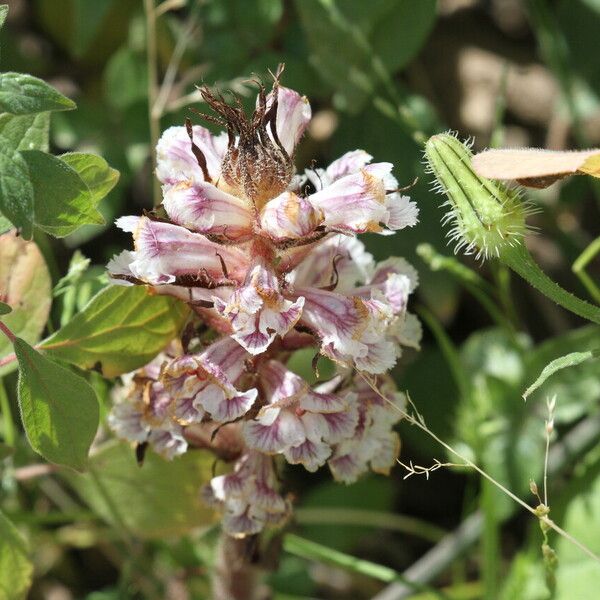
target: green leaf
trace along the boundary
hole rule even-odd
[[[554,419],[556,423],[570,423],[595,410],[600,400],[600,363],[596,360],[587,360],[578,365],[557,371],[531,394],[531,405],[543,403],[546,398],[557,397]],[[591,325],[569,331],[546,341],[526,354],[526,373],[519,393],[531,382],[535,380],[547,365],[567,353],[593,351],[598,348],[598,341],[600,337],[600,327]]]
[[[1,4],[0,7],[0,29],[3,26],[7,16],[9,8],[7,4]]]
[[[85,224],[104,224],[104,219],[96,208],[87,184],[73,168],[59,158],[36,150],[30,150],[21,153],[29,169],[29,173],[33,189],[35,224],[48,233],[56,237],[63,237],[74,231]]]
[[[119,180],[119,172],[115,169],[111,168],[103,158],[97,155],[84,153],[68,153],[60,156],[60,159],[72,168],[86,184],[91,195],[91,202],[95,206],[110,192]]]
[[[25,597],[32,581],[33,566],[30,560],[26,542],[12,522],[0,511],[0,600],[19,600]]]
[[[0,315],[4,315],[9,314],[12,310],[12,309],[9,305],[5,303],[0,301]]]
[[[137,102],[147,98],[147,69],[144,55],[136,52],[126,45],[114,53],[107,65],[104,75],[104,83],[105,95],[108,103],[115,108],[122,110],[126,109]]]
[[[144,538],[160,538],[182,534],[195,527],[210,524],[213,520],[213,513],[200,499],[199,488],[212,478],[213,454],[201,451],[189,452],[168,462],[151,451],[147,453],[142,467],[138,466],[133,448],[123,443],[108,444],[98,453],[90,457],[90,472],[84,475],[66,473],[68,481],[95,512],[112,525]]]
[[[406,65],[412,59],[423,44],[435,21],[437,3],[433,0],[372,0],[368,3],[361,0],[346,0],[340,3],[329,0],[296,0],[295,5],[301,19],[311,52],[310,59],[313,66],[325,84],[335,91],[334,101],[338,107],[356,114],[379,87],[393,85],[393,74]]]
[[[85,369],[98,368],[105,377],[113,377],[143,366],[158,354],[179,332],[189,313],[188,306],[175,299],[158,295],[150,295],[144,287],[132,286],[110,286],[98,293],[81,312],[75,315],[71,321],[43,342],[41,346],[52,355]]]
[[[29,343],[35,343],[39,340],[48,318],[51,304],[51,278],[43,257],[35,242],[26,241],[11,231],[0,236],[0,292],[2,299],[12,307],[12,312],[3,317],[3,321],[15,335],[24,339]],[[12,345],[6,336],[0,336],[0,359],[13,352]],[[16,361],[0,368],[0,377],[16,368]]]
[[[19,337],[14,340],[14,348],[19,364],[18,398],[23,423],[27,437],[33,449],[50,462],[70,467],[77,470],[83,470],[86,466],[88,452],[97,430],[99,419],[99,409],[96,395],[92,387],[80,376],[50,360],[35,350]]]
[[[46,151],[48,147],[49,113],[40,113],[36,115],[17,116],[6,114],[0,115],[0,211],[4,217],[11,221],[13,225],[21,230],[21,235],[26,239],[30,239],[33,231],[34,210],[33,191],[27,166],[19,151],[36,149]]]
[[[591,350],[593,351],[577,352],[573,352],[558,358],[546,365],[536,380],[523,394],[523,398],[525,399],[533,392],[537,389],[553,374],[562,369],[578,365],[586,361],[600,356],[600,350]]]
[[[75,103],[61,94],[51,86],[42,80],[27,74],[9,72],[0,74],[0,111],[16,115],[25,115],[50,111],[71,110],[77,107]]]

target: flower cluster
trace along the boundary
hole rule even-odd
[[[191,431],[212,422],[218,439],[221,424],[233,424],[240,448],[232,472],[212,479],[202,496],[224,512],[224,530],[237,537],[259,532],[265,525],[282,521],[289,514],[289,502],[279,494],[273,463],[277,455],[312,472],[327,463],[335,479],[349,483],[369,469],[386,474],[399,454],[399,440],[393,428],[404,400],[385,373],[394,366],[403,345],[418,348],[421,331],[417,319],[406,310],[409,297],[417,285],[417,272],[403,259],[393,257],[377,265],[355,234],[371,232],[387,235],[417,222],[417,206],[401,193],[390,163],[374,163],[366,151],[350,151],[326,168],[294,172],[294,151],[312,115],[307,99],[279,85],[277,77],[269,94],[261,87],[253,114],[248,118],[238,103],[231,105],[205,88],[202,97],[215,114],[207,118],[224,126],[227,132],[215,137],[201,126],[172,127],[165,131],[157,146],[157,175],[163,186],[163,208],[140,217],[122,217],[117,226],[133,234],[134,250],[121,253],[107,266],[114,283],[152,286],[156,293],[175,295],[188,303],[213,335],[209,343],[199,334],[195,348],[159,357],[136,375],[113,408],[109,423],[119,436],[136,443],[146,443],[169,458],[186,451]],[[337,375],[313,387],[286,365],[294,351],[311,347],[336,365]],[[376,382],[382,394],[376,393],[365,379]]]

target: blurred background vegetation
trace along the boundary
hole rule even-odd
[[[401,185],[416,183],[410,192],[421,210],[420,226],[391,237],[368,237],[367,246],[379,259],[398,254],[412,261],[422,274],[416,307],[426,323],[422,351],[406,353],[394,373],[401,389],[407,389],[432,430],[461,449],[512,490],[530,502],[529,479],[540,481],[544,455],[545,398],[557,394],[557,439],[552,441],[550,491],[553,518],[600,553],[599,421],[600,367],[593,360],[555,375],[525,403],[520,396],[548,361],[568,352],[598,347],[600,335],[497,266],[460,261],[484,275],[485,283],[467,283],[455,261],[436,260],[435,251],[448,255],[439,197],[430,192],[422,163],[422,142],[428,135],[451,128],[463,137],[474,136],[476,150],[489,146],[533,146],[562,149],[600,145],[599,0],[166,0],[149,21],[144,0],[9,0],[10,12],[1,36],[1,68],[40,76],[77,103],[77,110],[52,115],[51,144],[55,154],[75,150],[97,152],[122,174],[118,185],[101,205],[107,226],[88,226],[60,241],[37,235],[54,283],[65,273],[76,249],[95,265],[76,281],[70,314],[88,299],[107,260],[130,241],[112,225],[114,218],[153,206],[149,88],[160,130],[182,121],[201,100],[194,86],[202,82],[237,92],[250,107],[254,101],[253,75],[268,81],[268,71],[285,62],[283,84],[308,95],[315,115],[296,158],[300,170],[314,162],[323,167],[348,149],[363,148],[380,161],[391,161]],[[546,599],[538,524],[480,478],[462,469],[441,469],[427,477],[409,477],[400,466],[387,478],[374,475],[349,488],[333,483],[325,469],[314,476],[297,467],[284,473],[299,510],[292,529],[304,538],[392,569],[384,573],[330,565],[333,555],[318,561],[301,558],[302,550],[288,542],[272,581],[277,598],[371,598],[403,570],[429,587],[407,592],[395,587],[384,597]],[[4,466],[1,501],[11,519],[26,531],[34,553],[35,581],[30,598],[50,600],[140,598],[206,598],[214,530],[194,531],[175,537],[193,518],[196,465],[181,463],[174,474],[158,459],[150,459],[141,476],[129,455],[117,451],[103,457],[104,483],[122,500],[129,529],[141,537],[123,541],[118,520],[85,484],[50,476],[34,477]],[[529,196],[543,210],[531,220],[541,231],[528,241],[533,255],[555,280],[586,298],[586,291],[570,269],[573,262],[600,232],[600,188],[578,177]],[[561,540],[552,540],[559,555],[556,598],[580,600],[597,597],[600,567]],[[431,439],[407,425],[400,425],[403,461],[424,465],[452,459]],[[477,298],[490,287],[508,324],[495,322]],[[458,526],[468,541],[424,554]],[[12,459],[17,466],[37,462],[25,443]],[[156,49],[157,86],[149,85],[148,47]],[[65,296],[55,299],[50,327],[60,325]],[[589,277],[599,280],[600,259],[588,265]],[[10,395],[15,386],[13,373],[4,380]],[[107,386],[99,379],[95,383],[107,398]]]

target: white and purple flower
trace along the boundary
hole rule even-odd
[[[281,522],[289,513],[289,502],[279,495],[273,461],[282,460],[314,471],[327,463],[334,477],[349,484],[365,471],[388,472],[398,456],[399,439],[393,429],[402,399],[385,373],[394,366],[403,346],[418,348],[422,330],[417,319],[406,308],[418,282],[416,270],[403,259],[391,258],[378,265],[355,235],[367,232],[388,235],[417,223],[418,208],[402,194],[390,163],[373,163],[370,155],[361,150],[348,152],[325,169],[311,169],[299,176],[294,167],[295,148],[311,120],[311,108],[306,98],[278,83],[279,72],[270,94],[260,88],[254,113],[248,118],[239,104],[229,104],[203,87],[203,98],[216,115],[211,120],[222,124],[228,133],[214,136],[202,126],[170,127],[157,145],[157,175],[163,186],[162,208],[140,217],[121,217],[116,225],[133,234],[134,249],[121,252],[108,266],[112,281],[123,285],[148,285],[157,293],[173,295],[190,303],[202,321],[220,336],[209,345],[171,358],[163,357],[134,376],[134,384],[124,401],[116,403],[108,422],[119,436],[136,443],[147,442],[169,458],[186,450],[185,428],[212,423],[237,428],[244,451],[229,474],[214,477],[203,493],[205,498],[224,512],[224,529],[233,536],[257,534],[265,525]],[[336,363],[339,375],[313,388],[285,365],[292,351],[310,347]],[[385,388],[385,399],[372,391],[354,370],[373,377]]]

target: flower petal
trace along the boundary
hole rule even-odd
[[[205,180],[201,169],[191,150],[191,142],[185,127],[179,126],[173,126],[164,131],[156,147],[157,159],[157,165],[156,174],[159,180],[168,187],[181,182],[201,182]],[[205,157],[209,175],[214,181],[218,178],[221,168],[221,164],[227,149],[227,135],[224,133],[218,136],[213,136],[206,128],[199,126],[194,126],[192,130],[195,144],[199,147]]]
[[[278,86],[277,91],[277,100],[278,102],[276,120],[276,129],[278,138],[288,155],[292,156],[296,145],[302,136],[311,118],[311,108],[307,98],[301,95],[297,92],[289,88]],[[267,107],[271,107],[273,100],[273,92],[271,92],[267,99]]]
[[[253,215],[247,202],[223,191],[211,184],[203,181],[198,181],[192,184],[185,182],[171,187],[164,195],[163,205],[171,221],[198,233],[221,235],[235,241],[240,241],[247,238],[252,232]]]
[[[146,217],[140,217],[134,234],[135,246],[135,259],[129,264],[129,268],[136,278],[156,285],[177,282],[184,286],[188,279],[192,285],[203,272],[209,277],[219,280],[224,278],[222,262],[231,267],[230,277],[235,277],[243,273],[247,260],[244,253],[233,247],[224,247],[207,240],[204,236],[190,232],[181,226],[151,220]]]
[[[301,315],[304,299],[299,297],[293,302],[283,298],[279,291],[279,285],[276,274],[270,269],[261,263],[254,267],[247,277],[244,285],[233,293],[227,303],[215,297],[214,306],[218,313],[229,320],[235,333],[232,337],[248,351],[253,354],[259,354],[265,351],[277,335],[284,336],[296,323]]]
[[[301,464],[310,472],[314,472],[327,461],[332,451],[329,445],[323,442],[313,441],[306,439],[302,444],[287,449],[284,454],[288,463],[293,464]]]
[[[324,224],[337,230],[348,231],[358,233],[382,231],[379,223],[387,221],[389,217],[386,207],[386,190],[383,177],[391,172],[392,167],[391,163],[377,163],[365,167],[358,172],[343,177],[309,197],[310,203],[321,209],[324,215]]]
[[[355,173],[371,162],[372,156],[363,150],[355,150],[348,152],[330,164],[326,170],[320,169],[310,169],[306,170],[306,175],[309,180],[314,186],[316,190],[320,190],[336,181],[342,177]]]
[[[315,230],[322,220],[321,211],[316,208],[306,199],[290,191],[287,191],[266,203],[261,212],[260,219],[261,227],[273,240],[297,239],[307,236]]]
[[[243,429],[244,439],[249,447],[263,453],[270,454],[280,453],[290,447],[300,445],[306,438],[305,431],[300,418],[295,415],[290,411],[285,410],[281,410],[271,425],[265,425],[256,420],[252,421],[245,421]]]

